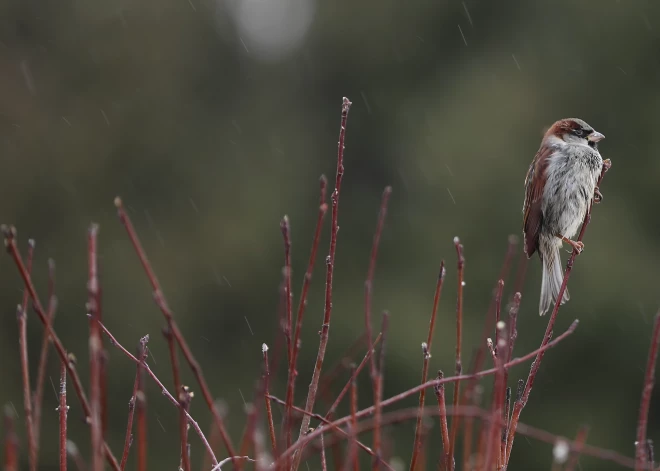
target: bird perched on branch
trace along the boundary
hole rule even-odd
[[[583,242],[571,240],[580,227],[592,202],[599,203],[603,198],[596,184],[604,166],[610,166],[609,158],[604,162],[598,150],[598,144],[605,136],[595,130],[582,119],[569,118],[556,121],[546,133],[526,175],[523,214],[524,251],[529,259],[537,251],[542,261],[543,268],[539,310],[540,315],[544,315],[557,300],[563,279],[560,250],[564,241],[580,254],[584,247]],[[569,300],[569,292],[565,290],[562,297],[561,304]]]

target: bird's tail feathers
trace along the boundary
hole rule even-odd
[[[562,245],[560,240],[556,238],[549,239],[542,236],[539,241],[540,249],[542,256],[543,267],[541,291],[539,309],[539,314],[542,316],[555,305],[560,290],[564,275],[561,263],[560,249]],[[568,289],[565,288],[560,305],[570,300]]]

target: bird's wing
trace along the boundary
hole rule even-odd
[[[539,233],[542,225],[543,217],[541,206],[544,189],[547,178],[546,175],[550,157],[556,151],[550,146],[542,145],[531,164],[527,173],[525,181],[525,186],[526,190],[523,210],[524,216],[523,222],[524,250],[528,258],[531,257],[538,248]]]

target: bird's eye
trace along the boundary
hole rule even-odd
[[[578,136],[582,136],[584,135],[584,131],[581,129],[577,129],[576,131],[575,129],[575,134]]]

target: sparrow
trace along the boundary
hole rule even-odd
[[[603,161],[598,149],[598,144],[605,136],[595,130],[582,119],[570,118],[556,121],[544,135],[540,147],[529,168],[525,180],[525,196],[523,208],[523,223],[524,251],[529,259],[537,251],[543,266],[539,311],[542,316],[556,303],[563,278],[560,251],[563,242],[567,243],[579,254],[584,248],[583,242],[571,240],[580,227],[592,203],[599,203],[603,197],[597,186],[598,179],[604,168],[611,165],[609,159]],[[565,289],[560,304],[564,304],[571,298]]]

